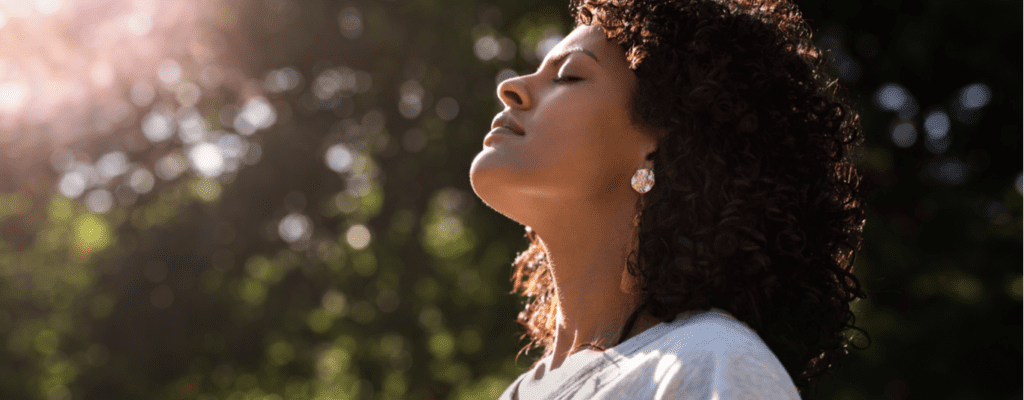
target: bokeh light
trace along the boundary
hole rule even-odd
[[[85,205],[91,212],[98,213],[105,213],[109,211],[113,205],[113,197],[110,191],[103,189],[95,189],[88,193],[85,198]]]
[[[360,198],[369,194],[373,188],[372,180],[359,174],[351,174],[346,180],[346,192],[354,198]],[[359,156],[356,158],[365,160],[364,156]]]
[[[314,83],[314,93],[319,100],[327,100],[341,92],[345,94],[351,94],[357,86],[357,82],[355,72],[345,66],[337,69],[329,69],[321,73],[316,79]]]
[[[63,196],[70,198],[76,198],[82,194],[87,187],[87,181],[84,175],[78,171],[71,171],[63,175],[58,185],[59,191]]]
[[[325,159],[328,167],[336,172],[341,173],[346,172],[351,169],[354,159],[352,152],[348,147],[343,144],[335,144],[328,149],[325,155]]]
[[[963,88],[958,95],[959,102],[962,107],[969,110],[981,108],[988,104],[991,98],[991,91],[988,86],[982,83],[974,83]]]
[[[926,139],[925,144],[927,149],[934,154],[943,154],[949,147],[952,140],[949,134],[950,128],[950,120],[947,114],[941,110],[934,110],[925,115],[924,122],[924,127],[926,134]]]
[[[9,82],[0,84],[0,111],[10,114],[19,111],[25,101],[28,94],[28,89],[24,85],[12,82]]]
[[[175,59],[165,59],[158,65],[157,75],[162,82],[168,85],[176,83],[181,79],[182,71],[180,64]]]
[[[284,68],[272,70],[266,74],[263,85],[264,89],[272,93],[278,93],[291,90],[299,86],[302,81],[302,75],[295,69],[291,67],[284,67]]]
[[[128,182],[133,191],[139,194],[145,194],[153,189],[155,182],[153,174],[148,170],[144,168],[138,168],[132,172],[129,176]]]
[[[298,1],[0,0],[0,287],[0,358],[20,367],[4,371],[8,382],[28,382],[0,387],[11,398],[128,398],[142,396],[201,399],[416,398],[495,399],[522,369],[515,315],[523,300],[509,293],[509,263],[523,246],[522,231],[478,201],[464,173],[500,103],[495,87],[538,65],[571,27],[561,7],[472,2],[454,7],[439,3]],[[979,332],[992,332],[1000,312],[1020,305],[1022,289],[1019,266],[1021,171],[1014,162],[1021,134],[1008,112],[1017,100],[996,83],[1015,73],[1012,56],[991,50],[1009,24],[996,21],[966,34],[936,22],[955,20],[970,28],[973,13],[1001,6],[895,5],[898,29],[887,18],[847,18],[879,5],[830,0],[801,11],[823,28],[812,35],[842,89],[859,100],[866,147],[861,161],[868,226],[855,269],[870,298],[851,307],[876,340],[874,349],[850,352],[848,369],[822,387],[825,398],[925,397],[951,393],[902,360],[921,359],[918,349],[944,348],[941,319],[910,318],[923,307],[940,315],[973,315]],[[1002,392],[982,386],[1003,364],[990,363],[961,375],[957,396],[985,398]],[[935,371],[971,361],[947,353],[929,361]],[[959,344],[978,340],[970,335],[952,338]]]
[[[898,112],[900,116],[906,118],[913,117],[918,111],[919,107],[916,100],[906,88],[896,83],[887,83],[878,88],[875,92],[874,99],[875,105],[883,110]]]
[[[156,162],[155,167],[156,175],[164,180],[173,180],[182,174],[187,169],[187,164],[183,156],[176,152],[175,153],[169,154],[161,158]]]
[[[371,236],[369,229],[364,225],[358,224],[352,226],[346,231],[345,236],[346,241],[353,249],[360,250],[365,248],[370,244]]]
[[[346,297],[341,292],[332,289],[324,293],[321,299],[322,306],[327,313],[334,316],[342,316],[346,310],[347,304]]]
[[[535,50],[535,54],[537,59],[544,59],[547,55],[565,36],[560,33],[553,33],[548,35],[538,43]]]
[[[249,148],[249,142],[240,136],[232,133],[220,131],[217,137],[217,147],[220,147],[220,151],[224,158],[230,161],[237,163],[239,159],[243,158]]]
[[[439,118],[445,121],[452,121],[458,116],[459,110],[458,101],[451,97],[445,97],[437,101],[435,108],[435,110]]]
[[[137,81],[132,84],[130,95],[132,102],[139,107],[145,107],[152,103],[156,95],[154,87],[150,83],[139,81]]]
[[[360,123],[364,130],[364,134],[371,135],[378,133],[385,127],[386,119],[384,113],[377,109],[371,109],[366,112],[361,119]]]
[[[253,134],[258,130],[268,128],[276,122],[277,114],[272,105],[262,96],[257,96],[247,100],[241,110],[233,121],[233,126],[240,134],[248,136]]]
[[[309,240],[312,234],[312,221],[306,216],[300,213],[291,213],[282,219],[278,226],[278,232],[283,241],[289,243],[295,243]]]
[[[339,27],[343,36],[348,39],[353,40],[358,38],[362,35],[363,29],[363,22],[361,13],[357,7],[346,7],[339,13],[338,18]]]
[[[917,140],[917,130],[911,121],[898,121],[890,128],[890,136],[893,143],[902,148],[907,148],[915,144]]]
[[[207,202],[212,202],[220,198],[223,191],[223,187],[218,181],[210,179],[200,179],[189,182],[189,188],[192,194],[194,195],[200,200]]]
[[[992,92],[990,87],[983,83],[974,83],[961,88],[957,93],[952,103],[953,114],[957,120],[965,123],[972,124],[976,122],[978,112],[990,102],[992,97]]]
[[[490,60],[498,56],[501,52],[499,41],[492,36],[484,36],[476,40],[473,49],[475,56],[483,61]]]
[[[42,14],[53,14],[60,10],[63,2],[62,0],[35,0],[34,3],[36,11]]]
[[[416,118],[421,112],[423,108],[422,102],[424,95],[424,90],[420,83],[415,80],[408,80],[402,84],[399,90],[400,98],[398,108],[399,113],[404,117],[410,119]]]
[[[128,168],[128,159],[126,153],[119,151],[114,151],[103,155],[96,161],[96,169],[103,181],[107,181],[126,172]]]
[[[162,142],[172,137],[174,133],[174,127],[172,117],[164,113],[155,110],[148,113],[143,120],[141,128],[145,136],[150,142],[155,143]]]
[[[188,152],[191,165],[198,175],[203,177],[210,178],[220,175],[224,168],[224,157],[219,146],[207,142],[203,142],[192,147]]]
[[[191,144],[196,143],[205,139],[208,132],[208,127],[206,121],[199,112],[198,110],[190,106],[184,106],[178,110],[177,114],[178,126],[178,136],[182,143],[187,144]]]
[[[496,74],[495,79],[495,85],[497,86],[502,82],[509,79],[517,77],[519,75],[515,71],[509,68],[506,68],[501,70]]]

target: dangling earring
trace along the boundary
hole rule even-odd
[[[638,169],[632,178],[631,184],[635,191],[642,194],[647,192],[651,189],[655,182],[654,178],[654,174],[652,170],[648,168],[644,168],[642,169]]]
[[[643,194],[649,191],[653,187],[654,181],[654,175],[652,170],[648,168],[638,169],[631,180],[631,185],[637,192],[641,194],[638,205],[636,214],[633,219],[633,224],[630,235],[630,247],[627,253],[627,259],[623,271],[620,283],[620,289],[625,293],[634,294],[640,292],[635,278],[629,272],[629,255],[633,250],[638,248],[639,242],[638,232],[640,219],[644,206],[644,198]]]

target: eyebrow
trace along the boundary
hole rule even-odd
[[[566,57],[572,53],[577,52],[582,52],[589,56],[597,62],[600,63],[598,59],[592,52],[577,45],[578,46],[573,46],[551,57],[548,61],[556,66],[560,64]]]

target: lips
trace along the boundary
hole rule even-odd
[[[495,141],[508,140],[517,140],[523,136],[509,129],[500,126],[493,129],[484,137],[483,144],[486,147],[492,147]]]
[[[510,114],[502,112],[498,114],[494,119],[491,126],[493,131],[494,128],[503,127],[511,131],[515,134],[523,137],[525,133],[520,124],[514,120]]]

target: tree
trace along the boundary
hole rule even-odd
[[[510,263],[527,246],[520,227],[481,204],[469,188],[468,169],[494,114],[502,108],[494,92],[498,81],[531,70],[572,25],[565,7],[537,1],[486,3],[268,1],[245,4],[226,0],[135,9],[126,2],[94,7],[0,9],[0,44],[11,51],[0,54],[0,300],[0,398],[495,398],[537,355],[516,358],[521,330],[514,322],[522,301],[510,294]],[[1010,2],[829,2],[799,2],[822,47],[831,51],[833,72],[860,102],[867,139],[861,164],[871,207],[856,270],[870,297],[856,304],[857,322],[871,333],[872,346],[852,356],[819,390],[820,398],[912,397],[959,398],[1020,396],[1020,388],[996,378],[1018,361],[991,361],[988,352],[1020,353],[1021,253],[1020,125],[1008,114],[1019,107],[1020,60],[1001,51],[1010,41]],[[37,86],[57,78],[81,83],[85,94],[47,102]],[[92,20],[119,21],[127,36],[101,36]],[[50,65],[57,74],[34,76],[30,65]],[[933,379],[956,372],[958,379]]]

